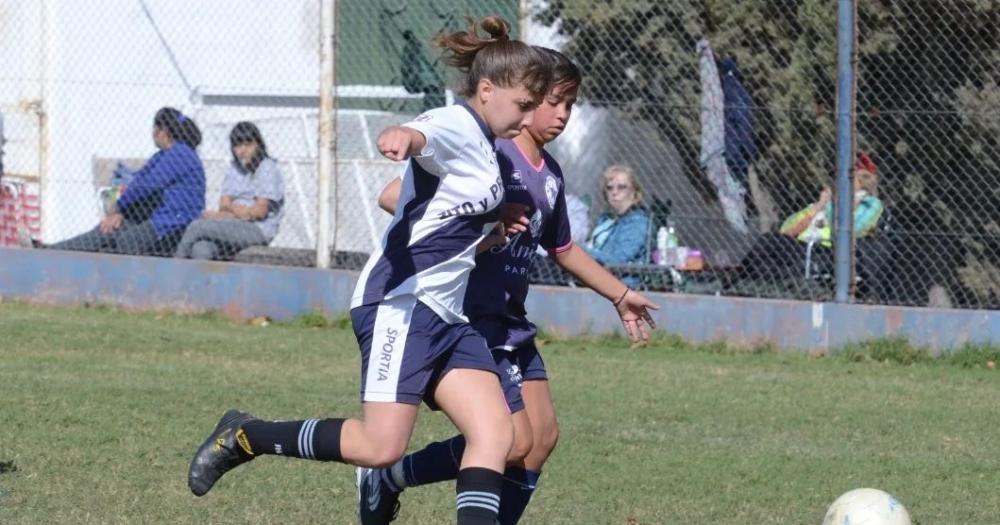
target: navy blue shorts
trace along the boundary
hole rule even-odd
[[[525,320],[508,319],[495,316],[490,316],[474,320],[473,327],[482,334],[490,348],[499,373],[501,383],[509,409],[513,413],[525,409],[521,391],[522,381],[533,380],[548,380],[544,362],[534,342],[535,326]]]
[[[422,400],[435,409],[432,398],[433,387],[444,374],[453,369],[478,369],[497,373],[497,367],[484,338],[467,323],[449,324],[413,296],[405,295],[374,304],[357,307],[351,310],[352,323],[362,356],[361,397],[363,402],[388,402],[419,404]]]

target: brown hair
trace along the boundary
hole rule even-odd
[[[582,73],[578,66],[564,54],[556,50],[550,48],[539,46],[533,46],[550,60],[552,72],[551,88],[563,85],[574,87],[579,87],[582,82]]]
[[[634,191],[634,206],[642,205],[645,196],[644,192],[634,171],[630,166],[619,164],[608,167],[605,171],[602,178],[601,195],[606,206],[610,205],[607,196],[607,192],[604,187],[616,174],[620,173],[625,174]]]
[[[471,97],[476,93],[478,82],[482,79],[487,79],[501,87],[523,86],[536,98],[545,97],[552,77],[550,60],[540,52],[525,43],[509,38],[510,24],[500,16],[492,15],[477,22],[469,18],[469,29],[448,34],[441,33],[432,40],[435,46],[445,49],[447,63],[466,73],[458,91],[462,97]],[[488,37],[479,36],[478,27],[487,32]]]

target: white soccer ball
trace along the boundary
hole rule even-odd
[[[821,525],[912,525],[908,512],[901,502],[891,495],[881,490],[869,488],[864,488],[850,491],[837,498],[829,508]]]

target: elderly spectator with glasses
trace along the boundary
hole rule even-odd
[[[648,211],[643,205],[644,193],[632,168],[624,165],[613,165],[606,170],[603,176],[603,198],[608,210],[600,216],[585,246],[586,251],[601,264],[608,265],[613,264],[644,263],[648,261],[647,240],[649,234],[650,216]]]

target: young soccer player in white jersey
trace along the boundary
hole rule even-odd
[[[508,243],[495,245],[477,257],[465,301],[465,310],[474,328],[486,337],[498,366],[515,429],[515,443],[509,456],[498,518],[499,525],[516,524],[529,501],[544,464],[556,445],[558,429],[544,364],[534,341],[536,327],[526,319],[525,302],[528,289],[528,270],[539,245],[548,250],[559,265],[612,302],[632,340],[648,339],[652,321],[647,310],[658,307],[619,281],[571,240],[562,173],[558,164],[543,148],[562,133],[569,119],[581,80],[580,70],[567,58],[555,50],[539,48],[552,62],[554,83],[529,124],[514,140],[497,140],[498,153],[508,206],[525,210],[525,221]],[[399,494],[404,488],[455,478],[468,443],[461,435],[446,441],[432,444],[385,469],[359,469],[359,514],[363,525],[383,525],[393,520],[397,511]],[[378,203],[389,212],[395,209],[400,185],[398,179],[384,189]]]
[[[311,419],[296,421],[264,421],[234,409],[227,412],[193,458],[189,472],[189,487],[198,497],[208,492],[224,473],[261,455],[278,455],[372,467],[389,467],[403,456],[422,400],[442,409],[465,437],[466,445],[456,483],[457,522],[461,525],[494,525],[498,509],[506,458],[513,441],[513,428],[495,364],[485,339],[468,324],[462,305],[478,245],[496,225],[504,192],[495,151],[494,138],[513,138],[531,121],[533,112],[547,92],[552,70],[546,57],[536,49],[509,38],[509,23],[496,16],[483,19],[478,25],[490,36],[481,37],[474,22],[468,30],[441,36],[435,42],[449,54],[450,63],[466,73],[461,93],[467,100],[457,105],[428,111],[411,122],[383,131],[378,140],[379,151],[388,159],[409,161],[402,179],[400,205],[378,251],[372,254],[361,275],[352,300],[351,321],[362,352],[362,419]]]

